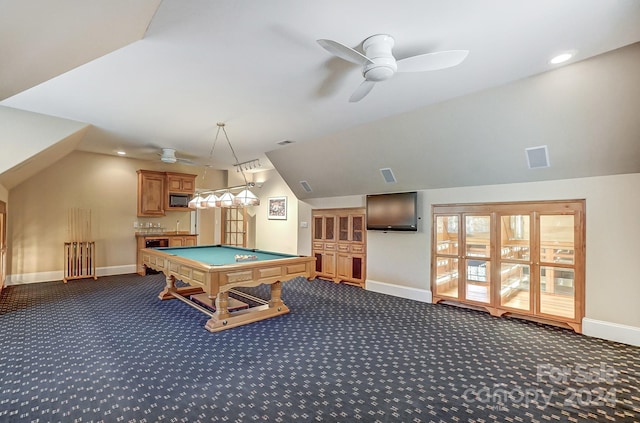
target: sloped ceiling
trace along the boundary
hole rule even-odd
[[[37,172],[75,149],[78,145],[89,125],[85,123],[0,106],[0,144],[2,148],[0,156],[0,183],[10,189]]]
[[[551,72],[352,128],[310,143],[295,145],[268,153],[269,158],[289,184],[299,199],[448,187],[524,182],[640,172],[640,42],[633,45]],[[529,170],[525,148],[547,145],[550,167]],[[397,183],[385,183],[381,168],[391,168]],[[304,180],[312,187],[312,192],[306,192],[299,183]]]
[[[0,0],[0,40],[0,49],[7,97],[0,105],[92,125],[76,148],[107,155],[123,149],[132,157],[156,161],[160,147],[174,148],[181,154],[204,159],[217,168],[230,168],[235,160],[226,146],[219,143],[214,157],[209,157],[218,122],[224,122],[240,161],[260,158],[266,170],[274,160],[278,171],[300,196],[299,179],[314,179],[312,197],[337,195],[479,183],[476,161],[459,155],[462,151],[476,156],[490,150],[506,170],[521,159],[524,141],[542,140],[547,133],[515,110],[546,111],[551,98],[540,90],[559,89],[572,94],[590,91],[595,81],[579,78],[582,89],[573,86],[574,76],[566,77],[567,88],[531,78],[544,72],[559,73],[547,60],[558,52],[572,50],[576,53],[566,68],[581,71],[582,61],[640,41],[640,2],[633,0],[606,1],[596,0],[463,0],[452,2],[436,0],[366,1],[254,0],[72,1]],[[389,33],[396,39],[395,56],[399,59],[417,54],[450,49],[469,49],[469,57],[458,67],[434,72],[398,75],[376,86],[370,95],[356,104],[346,101],[362,80],[358,67],[328,54],[315,41],[326,37],[360,50],[363,39],[377,33]],[[550,173],[539,172],[505,178],[493,161],[488,169],[479,168],[484,178],[501,183],[514,179],[548,178]],[[547,119],[548,128],[572,133],[582,120],[600,117],[578,107],[581,115],[566,125]],[[377,173],[382,161],[393,168],[400,180],[394,189],[384,184]],[[440,163],[463,164],[454,178],[443,178]],[[584,176],[582,166],[567,167],[550,171],[567,177]],[[500,90],[519,80],[526,80],[534,87]],[[317,167],[341,176],[321,182]],[[22,81],[20,74],[31,73],[34,67],[44,68],[41,74]],[[552,155],[561,151],[562,137],[556,134]],[[634,150],[622,152],[622,142],[616,156],[633,157]],[[584,147],[591,151],[598,149],[586,137]],[[521,95],[532,95],[532,104],[522,103]],[[638,72],[638,63],[632,62],[626,72]],[[436,163],[429,162],[433,150],[438,152]],[[285,140],[295,141],[286,147],[277,144]],[[495,97],[506,94],[505,103]]]
[[[105,1],[63,0],[52,2],[44,2],[40,0],[0,0],[0,57],[3,63],[0,69],[0,99],[4,99],[38,85],[72,69],[85,64],[142,38],[161,0],[113,0]]]

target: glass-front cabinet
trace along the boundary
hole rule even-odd
[[[319,277],[363,287],[365,282],[366,272],[365,212],[363,208],[347,208],[343,209],[323,209],[313,210],[313,236],[312,247],[313,253],[316,258],[316,271]]]
[[[433,302],[450,301],[463,303],[483,308],[495,315],[511,314],[518,316],[531,316],[568,326],[579,332],[584,314],[584,200],[569,201],[443,205],[433,207],[432,262],[432,284]]]
[[[459,299],[459,270],[458,247],[460,243],[459,226],[459,215],[437,215],[435,218],[435,255],[435,269],[434,276],[433,291],[437,296]]]

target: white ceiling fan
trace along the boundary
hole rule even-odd
[[[199,164],[189,159],[176,156],[176,150],[172,148],[161,148],[162,153],[158,153],[160,156],[160,160],[164,163],[172,164],[177,162],[195,166],[199,165]]]
[[[362,74],[365,79],[350,97],[349,102],[357,102],[366,96],[372,89],[375,83],[389,79],[397,72],[417,72],[438,70],[455,66],[461,63],[468,56],[469,50],[452,50],[429,53],[413,56],[396,61],[392,53],[394,39],[390,35],[378,34],[367,38],[363,43],[364,54],[333,40],[322,39],[316,40],[322,47],[332,54],[347,61],[362,65]]]

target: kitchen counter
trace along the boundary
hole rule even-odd
[[[196,236],[199,234],[193,234],[188,231],[150,231],[148,232],[135,232],[135,237],[156,237],[185,236]]]

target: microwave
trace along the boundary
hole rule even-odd
[[[183,208],[181,207],[187,208],[190,200],[191,200],[191,198],[189,194],[171,194],[170,192],[169,197],[169,207],[172,208]]]

